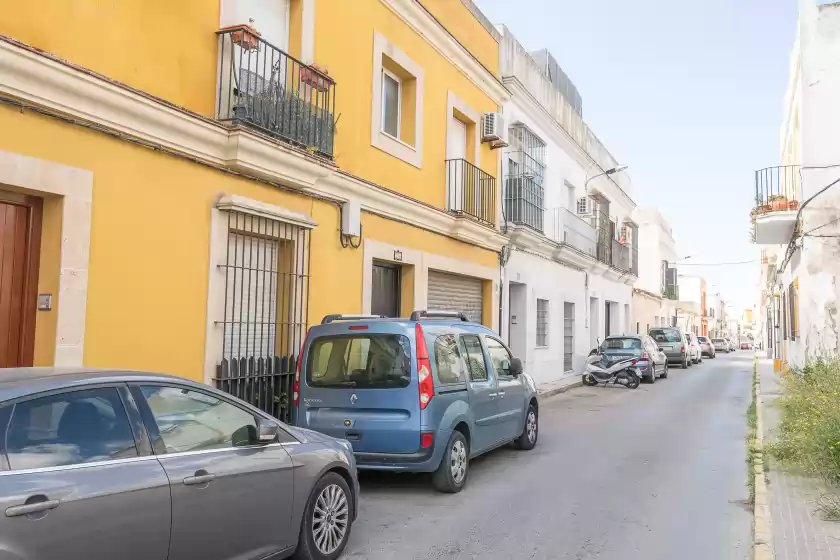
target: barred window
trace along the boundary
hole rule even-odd
[[[574,325],[575,321],[574,316],[575,304],[570,302],[564,302],[564,371],[567,372],[573,370],[574,338]],[[637,329],[638,331],[638,322]]]
[[[217,368],[216,387],[247,401],[281,420],[289,420],[289,396],[306,327],[309,281],[309,249],[310,229],[295,224],[236,211],[227,211],[227,248],[220,267],[225,272],[225,291],[222,359]]]
[[[548,300],[537,299],[537,308],[536,341],[536,345],[539,347],[546,347],[548,338],[548,322],[549,304]]]

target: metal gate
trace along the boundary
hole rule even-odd
[[[218,265],[225,271],[226,281],[223,329],[223,358],[217,367],[215,386],[282,420],[291,421],[291,397],[299,353],[305,336],[309,289],[310,233],[307,228],[267,218],[232,211],[228,213],[228,240],[224,265]]]
[[[428,302],[427,306],[429,310],[449,310],[463,312],[472,322],[481,323],[483,302],[482,289],[482,280],[475,278],[444,273],[430,270],[428,278]]]
[[[400,268],[397,266],[374,263],[373,266],[371,313],[375,315],[383,315],[387,317],[400,317]]]

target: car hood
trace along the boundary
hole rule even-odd
[[[332,442],[337,441],[337,439],[322,433],[310,429],[286,425],[285,429],[302,442],[307,443],[314,442]]]

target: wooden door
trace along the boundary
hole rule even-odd
[[[40,198],[0,191],[0,367],[12,367],[29,366],[33,364],[36,309],[42,210],[42,202]]]
[[[373,269],[372,302],[371,309],[371,313],[375,315],[383,315],[387,317],[400,317],[400,301],[401,297],[400,284],[400,268],[397,266],[375,263],[374,262]]]

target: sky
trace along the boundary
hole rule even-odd
[[[722,299],[733,303],[732,313],[754,305],[757,296],[759,247],[749,242],[750,212],[755,194],[754,170],[779,164],[781,119],[788,80],[789,57],[796,35],[797,0],[697,0],[690,2],[655,0],[476,0],[476,4],[493,23],[504,23],[528,51],[547,47],[583,97],[583,118],[620,163],[628,165],[638,206],[657,206],[671,223],[679,255],[692,257],[677,265],[680,273],[705,276],[709,293],[720,292]],[[697,264],[754,261],[743,265],[701,266]]]

